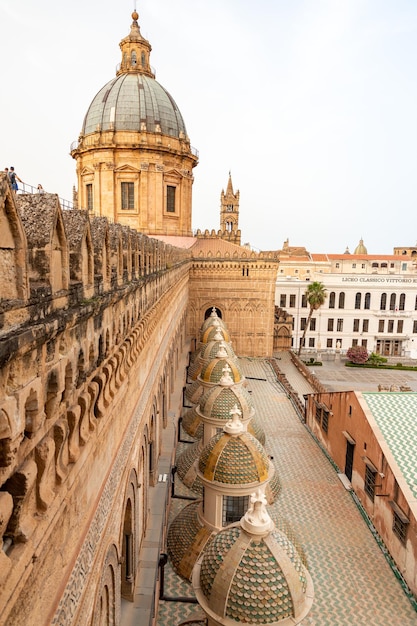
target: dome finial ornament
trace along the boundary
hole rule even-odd
[[[236,404],[233,409],[230,410],[231,419],[224,427],[224,432],[233,435],[239,435],[245,430],[243,424],[241,420],[241,413]]]
[[[224,386],[230,386],[234,384],[233,378],[232,378],[231,374],[231,370],[230,366],[226,363],[222,370],[223,374],[219,381],[219,385]]]
[[[250,507],[242,518],[241,521],[241,525],[243,529],[252,534],[263,534],[270,531],[274,528],[274,524],[268,513],[266,508],[267,500],[265,495],[259,487],[250,497]]]

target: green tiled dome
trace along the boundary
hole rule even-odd
[[[223,327],[226,327],[226,325],[222,318],[217,315],[217,311],[214,309],[211,313],[204,321],[201,327],[201,332],[204,332],[207,328],[212,326],[215,325]]]
[[[188,375],[190,379],[195,380],[200,373],[204,365],[205,365],[217,356],[218,352],[221,346],[225,350],[228,357],[233,359],[237,358],[230,344],[221,339],[222,340],[213,340],[205,344],[201,344],[201,345],[194,360],[188,370]]]
[[[198,517],[198,509],[201,503],[198,501],[187,505],[177,516],[170,525],[167,537],[167,544],[168,554],[171,560],[173,568],[177,574],[188,580],[191,580],[192,570],[194,565],[206,545],[210,540],[212,535],[211,531],[202,525]]]
[[[203,436],[203,423],[200,415],[197,411],[197,406],[194,406],[185,412],[182,418],[182,427],[185,432],[190,436],[194,438],[201,439]]]
[[[206,383],[217,384],[225,373],[223,368],[227,368],[234,383],[239,383],[244,379],[243,374],[236,360],[231,358],[214,358],[203,367],[200,374],[199,379],[200,380]]]
[[[259,536],[249,534],[243,530],[239,523],[220,531],[206,548],[193,580],[194,588],[198,583],[202,596],[197,592],[202,608],[219,623],[228,619],[238,623],[257,624],[300,623],[312,606],[312,582],[300,557],[289,539],[280,531],[276,529]]]
[[[202,395],[204,391],[204,387],[199,380],[195,380],[195,381],[186,387],[185,394],[186,399],[192,404],[197,404]]]
[[[176,463],[178,476],[185,486],[191,489],[199,495],[203,495],[203,488],[200,476],[197,473],[197,459],[199,458],[202,448],[202,440],[198,440],[197,442],[187,446],[183,452],[179,455]]]
[[[254,413],[253,403],[250,395],[246,389],[241,385],[233,385],[228,387],[216,386],[211,388],[202,395],[197,410],[203,417],[221,421],[230,421],[230,412],[236,405],[241,413],[241,419],[245,421],[252,417]]]
[[[215,339],[218,332],[222,336],[224,341],[230,343],[230,336],[229,332],[226,327],[218,326],[210,326],[200,333],[200,341],[203,345]]]
[[[269,460],[262,445],[251,435],[246,430],[236,436],[225,432],[216,434],[202,450],[199,461],[199,471],[206,480],[224,484],[247,485],[254,483],[262,483],[268,479],[269,471]]]

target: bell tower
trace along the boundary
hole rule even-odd
[[[226,193],[222,189],[221,196],[220,225],[220,235],[222,239],[225,239],[240,246],[241,238],[241,232],[239,229],[239,203],[240,193],[238,190],[234,194],[231,175],[229,171],[229,176]]]

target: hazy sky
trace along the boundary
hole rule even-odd
[[[225,189],[230,169],[235,189],[240,189],[240,221],[242,240],[259,249],[278,249],[288,237],[291,245],[304,245],[312,252],[343,252],[348,245],[352,252],[362,236],[370,254],[391,253],[394,246],[415,245],[417,238],[417,0],[159,0],[136,0],[141,32],[152,44],[151,65],[156,69],[156,79],[170,92],[182,112],[192,145],[199,150],[200,164],[194,169],[193,228],[219,228],[220,190]],[[23,181],[71,199],[75,177],[75,161],[69,156],[70,144],[78,137],[87,108],[98,90],[113,77],[120,59],[119,41],[129,33],[134,0],[75,0],[65,3],[53,0],[0,0],[0,47],[2,52],[0,168],[13,165]]]

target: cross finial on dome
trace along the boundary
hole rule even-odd
[[[243,529],[252,534],[263,534],[270,531],[274,528],[274,524],[268,513],[266,508],[267,500],[263,491],[259,488],[250,496],[250,504],[249,508],[241,520],[241,525]]]
[[[230,411],[231,419],[232,420],[228,421],[224,427],[224,432],[232,435],[236,435],[240,434],[244,431],[244,427],[242,422],[240,418],[241,414],[240,410],[238,408],[236,404],[235,407]]]
[[[234,380],[231,376],[231,369],[227,362],[224,367],[222,369],[223,374],[219,381],[219,384],[223,386],[229,386],[234,384]]]
[[[210,314],[210,317],[218,317],[216,309],[215,305],[214,307],[213,305],[212,310]]]
[[[221,341],[218,347],[218,352],[217,350],[216,358],[227,358],[228,354],[227,355],[226,347],[224,341]]]

